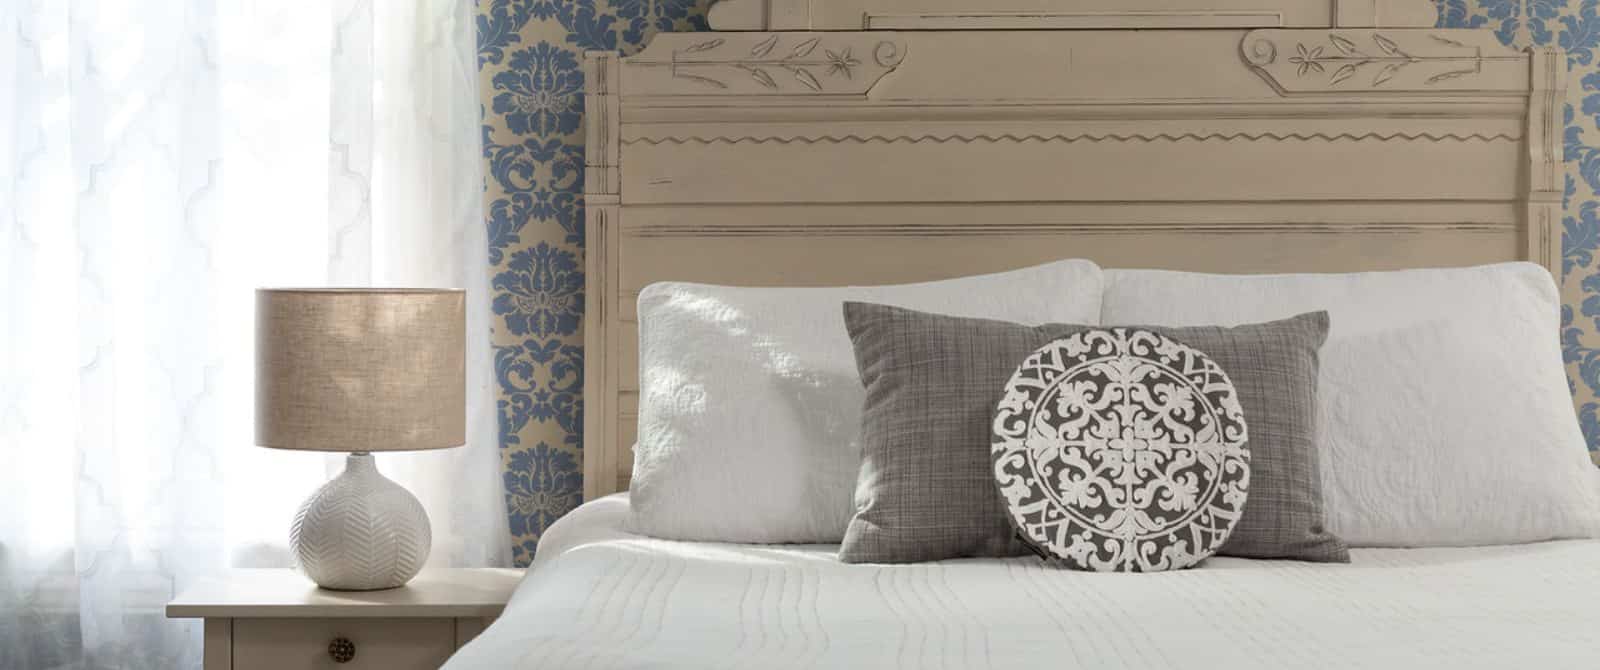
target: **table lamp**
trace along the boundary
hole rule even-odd
[[[348,452],[344,471],[314,492],[300,507],[291,526],[290,547],[301,570],[323,589],[374,590],[401,586],[418,573],[431,550],[431,527],[421,503],[410,492],[377,471],[372,452],[451,448],[465,443],[465,296],[462,290],[424,289],[259,289],[256,295],[256,444],[281,449]]]

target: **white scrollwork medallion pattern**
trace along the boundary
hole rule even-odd
[[[1090,329],[1048,343],[1025,358],[1007,383],[992,424],[994,475],[1019,535],[1037,551],[1069,567],[1099,571],[1158,571],[1190,567],[1221,547],[1244,509],[1249,485],[1249,453],[1245,418],[1229,376],[1205,353],[1152,331],[1130,328]]]

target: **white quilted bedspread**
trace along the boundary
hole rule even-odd
[[[765,546],[673,542],[643,538],[624,531],[628,500],[623,494],[588,503],[548,530],[534,565],[499,620],[452,658],[446,669],[651,668],[1401,668],[1600,668],[1600,540],[1479,548],[1355,550],[1349,566],[1214,558],[1194,570],[1157,574],[1093,574],[1049,569],[1034,559],[966,560],[903,566],[843,565],[834,560],[835,546]]]

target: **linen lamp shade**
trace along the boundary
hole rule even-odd
[[[445,289],[319,289],[258,289],[256,296],[256,443],[261,446],[285,449],[355,452],[399,451],[455,447],[465,444],[465,291]]]

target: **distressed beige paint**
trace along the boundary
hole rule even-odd
[[[980,3],[964,0],[725,0],[712,7],[709,19],[715,30],[848,30],[881,29],[957,30],[1025,29],[1029,30],[1080,29],[1279,27],[1432,27],[1436,20],[1434,4],[1428,0],[1151,0],[990,0]]]
[[[1400,28],[1129,31],[809,32],[660,35],[636,57],[590,52],[586,65],[588,125],[585,494],[589,498],[627,488],[638,399],[634,296],[647,283],[667,279],[755,285],[817,285],[914,281],[1001,270],[1062,257],[1086,257],[1106,265],[1235,272],[1344,271],[1459,265],[1526,258],[1559,271],[1560,106],[1566,85],[1559,51],[1502,48],[1487,31]],[[1349,58],[1348,46],[1395,58]],[[1320,48],[1321,60],[1311,67],[1294,60]],[[1362,15],[1357,2],[1328,18]]]

